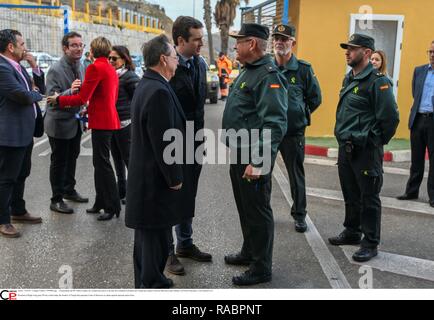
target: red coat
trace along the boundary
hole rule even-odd
[[[84,82],[81,87],[79,93],[71,96],[60,96],[59,101],[60,107],[85,105],[88,101],[88,109],[89,129],[106,130],[116,130],[120,129],[120,122],[116,106],[118,96],[119,80],[115,70],[109,63],[108,59],[104,57],[96,58],[94,63],[88,66],[85,76]]]

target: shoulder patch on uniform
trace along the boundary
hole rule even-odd
[[[270,84],[270,88],[273,89],[280,89],[281,87],[281,85],[279,84]]]
[[[390,86],[388,84],[384,84],[386,85],[380,86],[380,90],[384,90],[389,89]]]

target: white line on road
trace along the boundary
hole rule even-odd
[[[333,289],[338,289],[351,288],[351,287],[346,278],[335,259],[327,247],[318,231],[309,216],[306,217],[306,222],[309,230],[304,233],[308,242],[320,264],[323,271]],[[288,182],[277,163],[276,163],[273,171],[273,175],[277,182],[289,205],[291,206],[292,201],[289,193],[290,187]]]
[[[388,197],[381,197],[382,207],[406,211],[431,215],[434,215],[434,209],[428,205],[430,204],[413,201],[401,201],[394,198]],[[341,191],[317,188],[306,188],[307,195],[320,198],[332,200],[343,201],[343,197]]]
[[[316,158],[306,158],[305,160],[305,164],[309,164],[327,166],[336,166],[337,164],[337,160],[322,159]],[[394,167],[384,166],[383,169],[385,173],[392,174],[400,175],[409,176],[409,169],[398,168]],[[425,178],[429,175],[425,172],[424,176]]]
[[[432,281],[434,281],[434,261],[421,259],[407,256],[383,252],[379,252],[377,257],[365,263],[360,263],[356,262],[352,259],[352,255],[358,248],[350,246],[342,247],[341,248],[350,262],[359,265],[366,265],[379,270],[407,276]]]

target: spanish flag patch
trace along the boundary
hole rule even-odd
[[[380,90],[384,90],[389,89],[389,84],[388,86],[387,84],[382,86],[381,85]]]
[[[270,87],[272,89],[279,89],[281,87],[280,84],[271,84]]]

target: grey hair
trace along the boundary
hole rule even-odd
[[[161,55],[169,56],[171,52],[171,47],[170,40],[163,34],[152,39],[143,45],[143,56],[146,68],[153,67],[159,64]]]
[[[267,52],[268,46],[268,41],[260,38],[254,37],[252,37],[256,40],[258,49],[259,49],[263,52]]]

